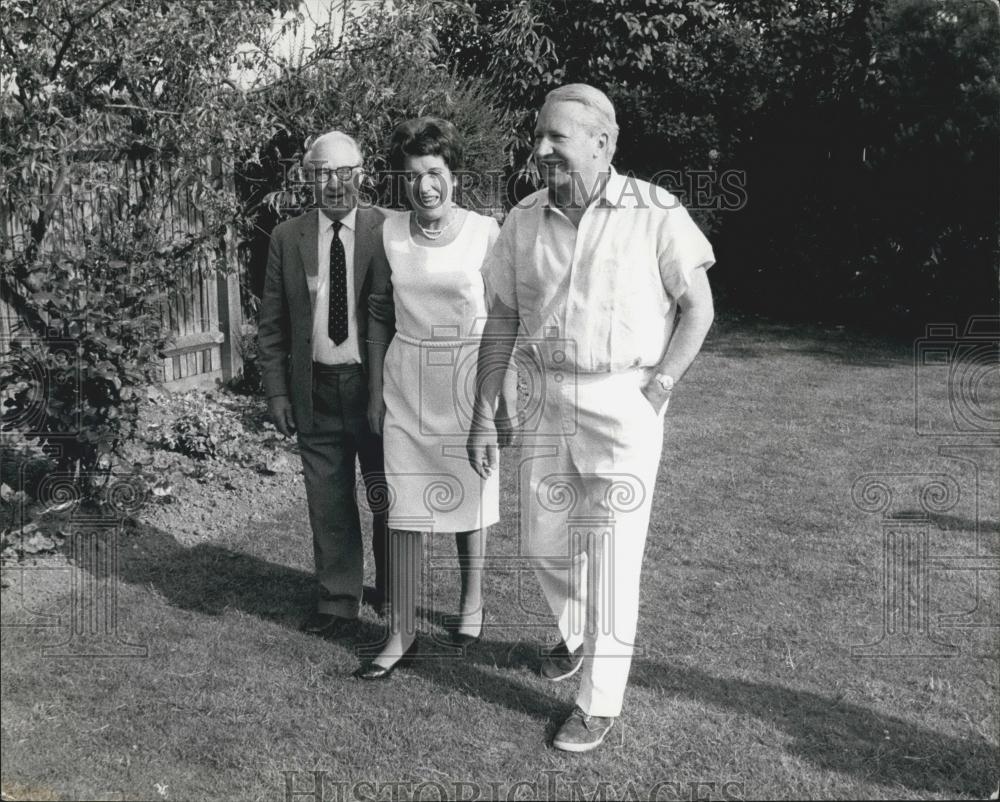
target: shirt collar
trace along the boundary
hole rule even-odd
[[[637,199],[634,197],[634,193],[626,191],[628,187],[628,178],[619,174],[615,168],[611,165],[608,179],[594,205],[604,208],[636,208]],[[558,209],[551,202],[547,189],[543,197],[542,205],[551,210]]]
[[[632,208],[634,199],[633,195],[625,191],[628,183],[626,177],[621,175],[612,167],[607,181],[597,202],[601,206],[607,208]]]
[[[356,225],[357,205],[340,220],[343,227],[353,232]],[[317,213],[319,217],[320,230],[324,231],[332,227],[333,221],[327,215],[323,213],[322,209],[317,209]]]

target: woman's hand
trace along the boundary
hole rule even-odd
[[[467,452],[470,465],[481,478],[488,479],[499,463],[496,431],[485,416],[474,414],[469,436],[467,442]]]
[[[370,392],[367,413],[369,427],[374,435],[381,436],[383,432],[383,427],[385,412],[385,405],[382,392]]]
[[[497,410],[494,417],[497,437],[497,445],[501,448],[512,446],[518,440],[520,433],[520,425],[515,401],[513,402],[501,395],[497,404]]]

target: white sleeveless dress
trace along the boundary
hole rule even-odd
[[[384,370],[384,398],[386,409],[383,430],[385,473],[389,489],[388,525],[400,530],[456,532],[484,528],[499,520],[499,471],[483,481],[467,462],[466,445],[474,396],[478,346],[487,314],[484,286],[480,272],[492,235],[500,229],[495,220],[469,211],[454,242],[438,248],[415,244],[409,232],[409,214],[390,215],[384,222],[383,240],[390,267],[397,330],[387,352]]]

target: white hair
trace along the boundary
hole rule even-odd
[[[360,146],[354,138],[347,134],[338,130],[334,130],[319,135],[314,138],[308,139],[305,144],[306,150],[302,160],[303,166],[308,167],[313,160],[313,156],[317,148],[322,144],[338,142],[348,144],[356,150],[358,163],[363,161],[363,153]]]
[[[574,102],[583,105],[590,113],[592,121],[588,127],[598,132],[607,134],[609,143],[609,159],[614,155],[619,129],[613,104],[604,92],[592,86],[582,83],[574,83],[561,86],[551,91],[546,95],[545,104],[559,102]]]

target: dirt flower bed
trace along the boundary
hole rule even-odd
[[[152,399],[142,423],[141,441],[135,444],[134,464],[138,474],[150,483],[151,499],[142,512],[142,521],[174,534],[180,543],[194,544],[263,517],[262,506],[281,506],[305,495],[296,443],[281,436],[269,420],[264,399],[222,391],[205,394],[195,393]]]
[[[151,389],[142,409],[138,434],[112,469],[112,479],[133,481],[142,499],[127,524],[154,526],[186,546],[213,540],[264,516],[263,509],[290,505],[305,498],[296,443],[281,436],[269,421],[265,402],[261,397],[244,395],[225,390],[177,394]],[[40,459],[26,450],[5,461],[0,509],[3,523],[3,564],[36,560],[59,549],[65,537],[67,504],[42,503],[32,495],[39,486]]]

